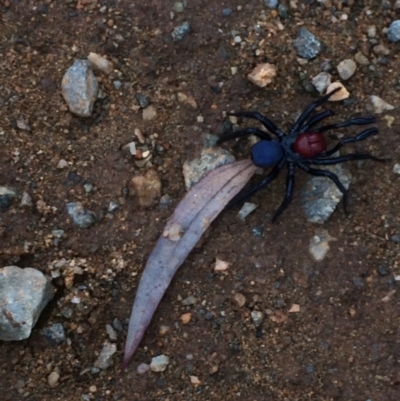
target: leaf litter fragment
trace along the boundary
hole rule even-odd
[[[212,222],[223,210],[230,200],[234,198],[256,172],[257,168],[250,160],[242,160],[221,166],[208,174],[191,189],[179,204],[168,221],[162,234],[148,260],[142,275],[136,295],[130,319],[123,361],[123,369],[125,369],[138,346],[147,328],[158,305],[178,268],[183,262]]]

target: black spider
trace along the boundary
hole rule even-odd
[[[376,119],[372,117],[366,117],[354,118],[341,123],[324,126],[311,130],[311,128],[324,119],[334,114],[330,109],[310,116],[315,109],[330,98],[329,97],[341,88],[337,88],[310,105],[305,110],[293,125],[288,134],[280,130],[271,120],[257,112],[246,112],[228,113],[229,116],[245,117],[255,119],[261,122],[266,129],[278,138],[273,140],[268,133],[256,128],[247,128],[223,135],[217,142],[219,144],[231,139],[252,135],[258,136],[261,140],[252,146],[251,152],[253,163],[260,168],[273,167],[267,176],[260,182],[230,202],[228,207],[242,201],[266,186],[276,178],[281,168],[286,164],[288,169],[285,198],[272,219],[273,223],[281,213],[286,209],[292,198],[294,186],[294,172],[296,166],[314,176],[323,176],[332,180],[343,194],[343,205],[345,213],[347,213],[347,191],[336,175],[329,171],[310,167],[310,165],[329,165],[353,160],[372,159],[378,161],[386,161],[369,154],[361,153],[354,153],[338,157],[329,157],[346,144],[361,141],[378,133],[378,129],[374,127],[366,129],[356,136],[342,139],[332,148],[328,151],[322,132],[332,129],[347,127],[353,125],[364,125],[375,123]]]

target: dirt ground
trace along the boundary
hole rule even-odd
[[[64,258],[84,270],[71,281],[62,276],[53,280],[57,295],[43,313],[29,340],[0,344],[0,399],[5,400],[50,401],[59,400],[226,400],[318,400],[387,401],[400,399],[400,315],[398,286],[400,218],[399,176],[391,170],[399,160],[400,135],[397,108],[400,104],[399,45],[389,42],[383,30],[400,16],[392,1],[335,1],[281,1],[290,9],[288,19],[282,19],[261,0],[188,0],[183,12],[174,12],[174,0],[134,2],[125,0],[71,1],[51,0],[35,1],[3,0],[1,6],[0,41],[0,183],[30,193],[35,206],[29,210],[19,207],[19,201],[0,215],[0,266],[34,267],[49,275],[53,263]],[[285,184],[284,174],[269,188],[251,199],[260,206],[244,221],[237,218],[237,210],[224,211],[178,271],[126,373],[120,370],[128,319],[141,271],[166,221],[185,192],[181,165],[199,154],[206,134],[221,134],[224,129],[224,110],[258,110],[286,129],[293,115],[318,96],[310,90],[310,79],[321,71],[321,63],[329,59],[334,67],[341,61],[352,57],[361,50],[372,63],[368,66],[359,65],[354,76],[345,83],[353,102],[329,104],[339,121],[368,112],[369,95],[378,95],[397,109],[378,116],[379,136],[349,147],[392,158],[389,163],[349,163],[353,178],[349,193],[349,217],[339,208],[323,227],[335,239],[325,260],[315,263],[308,251],[309,241],[320,227],[308,222],[300,207],[300,189],[307,177],[298,172],[294,201],[276,224],[270,224],[271,213],[281,202]],[[75,59],[86,57],[92,51],[108,57],[116,68],[110,75],[96,73],[105,98],[98,100],[92,118],[78,118],[69,113],[60,91],[62,76]],[[122,146],[135,140],[134,129],[140,129],[147,141],[158,144],[151,161],[162,181],[162,194],[172,197],[171,206],[141,208],[133,195],[123,197],[132,177],[147,171],[121,151]],[[305,26],[325,45],[321,55],[302,66],[291,44],[300,26]],[[120,321],[113,366],[99,372],[91,369],[108,335],[105,327]],[[74,226],[66,212],[66,202],[79,201],[103,219],[87,230]],[[271,62],[279,68],[276,79],[265,89],[258,88],[245,77],[260,62]],[[170,363],[165,372],[137,374],[137,366],[160,354],[169,355]],[[63,324],[68,340],[54,346],[41,331],[55,323]],[[148,97],[158,112],[154,120],[144,121],[135,96],[139,93]],[[192,31],[180,42],[171,41],[172,29],[189,20]],[[254,309],[267,313],[263,325],[257,330],[250,315]],[[245,140],[238,146],[227,145],[239,159],[249,155]],[[227,272],[214,273],[215,257],[232,263]],[[197,109],[176,99],[180,91],[196,99]],[[61,374],[57,387],[50,388],[47,376],[56,369]],[[122,204],[114,215],[106,212],[111,200]],[[192,321],[184,326],[179,319],[184,312],[192,313]],[[238,293],[245,295],[246,304],[240,308],[233,298]],[[198,298],[194,306],[181,305],[189,295]],[[18,128],[22,117],[30,125],[30,131]],[[64,230],[64,236],[56,242],[52,230]],[[367,28],[376,26],[376,37],[367,37]],[[380,43],[388,49],[385,55],[373,47]],[[62,158],[70,164],[65,169],[56,168]],[[87,195],[83,184],[92,183],[94,190]],[[300,312],[289,314],[292,304],[300,305]],[[262,226],[263,236],[255,236],[253,229]],[[357,127],[342,131],[348,136],[357,132]],[[81,304],[71,303],[73,296],[80,296]],[[228,17],[222,13],[227,7],[233,11]],[[170,329],[161,336],[161,325]],[[241,36],[241,43],[235,43],[234,36]],[[117,90],[115,80],[123,83]]]

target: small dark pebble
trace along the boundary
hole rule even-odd
[[[213,93],[217,94],[221,94],[222,92],[222,88],[218,85],[210,85],[210,89],[211,89]]]
[[[346,107],[351,106],[357,103],[356,99],[352,98],[348,98],[343,101],[343,105]]]
[[[254,227],[252,230],[252,235],[255,237],[262,237],[263,235],[263,233],[264,229],[262,225],[261,225]]]
[[[42,334],[49,340],[51,344],[55,346],[56,345],[63,343],[66,339],[64,328],[62,324],[61,323],[57,323],[45,328],[42,330]]]
[[[306,367],[306,372],[309,373],[313,373],[314,371],[314,366],[310,364],[307,364]]]
[[[377,268],[377,272],[382,276],[386,276],[390,273],[388,269],[386,264],[384,263],[380,264]]]
[[[289,12],[288,7],[283,4],[279,4],[278,9],[278,13],[279,17],[283,19],[287,19],[289,16]]]
[[[232,9],[230,8],[226,8],[222,10],[222,15],[225,17],[229,17],[232,13]]]
[[[322,62],[320,66],[322,72],[330,72],[334,71],[334,66],[332,62],[332,61],[327,59]]]
[[[256,330],[256,332],[255,337],[258,338],[262,338],[264,334],[263,335],[263,331],[261,327],[258,327]]]
[[[79,184],[82,180],[82,178],[75,172],[69,172],[67,177],[68,181],[67,185],[70,185],[68,186]]]
[[[205,319],[209,321],[213,319],[214,317],[213,313],[209,311],[207,311],[204,316]]]
[[[354,285],[358,288],[362,288],[364,285],[363,279],[359,277],[353,277],[353,279],[352,280]]]
[[[140,107],[145,108],[149,106],[150,104],[150,99],[144,95],[140,93],[138,93],[135,95],[138,102],[140,106]]]
[[[173,201],[171,197],[167,194],[164,194],[160,199],[159,204],[159,208],[162,210],[169,207],[172,203]]]
[[[400,243],[400,236],[399,234],[395,234],[393,235],[392,235],[390,239],[391,241],[392,242],[396,244]]]
[[[277,308],[281,308],[284,307],[285,303],[285,302],[282,298],[278,298],[277,300],[276,298],[275,304]]]
[[[281,287],[281,283],[279,281],[275,281],[277,282],[273,282],[275,283],[273,284],[275,289],[279,289]]]

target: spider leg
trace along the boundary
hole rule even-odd
[[[257,112],[248,112],[242,111],[244,112],[227,113],[228,116],[244,117],[249,118],[255,119],[261,122],[263,126],[269,130],[269,131],[275,135],[280,138],[283,138],[285,135],[273,122],[266,117],[261,114]]]
[[[245,192],[237,196],[232,200],[228,203],[227,208],[229,208],[243,201],[261,189],[265,187],[271,183],[278,175],[279,172],[283,165],[286,160],[284,158],[279,164],[275,165],[273,169],[271,171],[264,179],[254,186]]]
[[[293,126],[290,132],[290,135],[296,132],[302,127],[304,123],[314,110],[329,99],[329,97],[341,89],[342,88],[337,88],[322,97],[315,102],[308,106],[306,110],[302,113]]]
[[[363,160],[370,159],[381,162],[385,162],[388,160],[380,158],[379,158],[369,154],[352,153],[354,154],[350,154],[343,156],[331,158],[320,158],[322,159],[314,158],[307,159],[301,162],[307,164],[325,165],[329,165],[336,164],[348,161]]]
[[[325,170],[323,170],[315,169],[303,164],[304,163],[299,163],[299,167],[309,174],[312,175],[317,176],[326,177],[332,180],[336,185],[343,195],[343,206],[345,214],[347,214],[347,191],[346,189],[339,179],[337,175],[329,171]]]
[[[271,140],[271,137],[265,132],[259,129],[250,127],[251,128],[246,128],[242,130],[238,130],[231,133],[222,135],[218,140],[216,144],[220,144],[226,141],[237,138],[243,137],[249,135],[254,135],[262,139],[267,140]]]
[[[326,118],[334,115],[334,112],[330,110],[327,110],[317,114],[312,117],[301,127],[301,131],[298,134],[306,132],[313,126],[321,121]]]
[[[376,122],[376,118],[374,117],[362,117],[358,118],[354,118],[344,122],[336,124],[328,125],[321,127],[316,130],[316,132],[323,132],[328,130],[333,129],[348,127],[352,125],[366,125],[371,124]]]
[[[371,136],[375,135],[378,133],[378,129],[375,127],[373,127],[363,131],[356,136],[355,137],[351,137],[345,138],[341,140],[331,149],[327,151],[321,153],[317,155],[317,158],[327,156],[329,156],[333,154],[337,151],[344,145],[350,143],[352,143],[364,140]]]
[[[272,222],[275,222],[277,219],[286,208],[291,201],[293,196],[294,184],[294,176],[295,164],[289,161],[288,166],[288,171],[286,183],[286,191],[285,196],[283,201],[275,213],[272,219]]]

